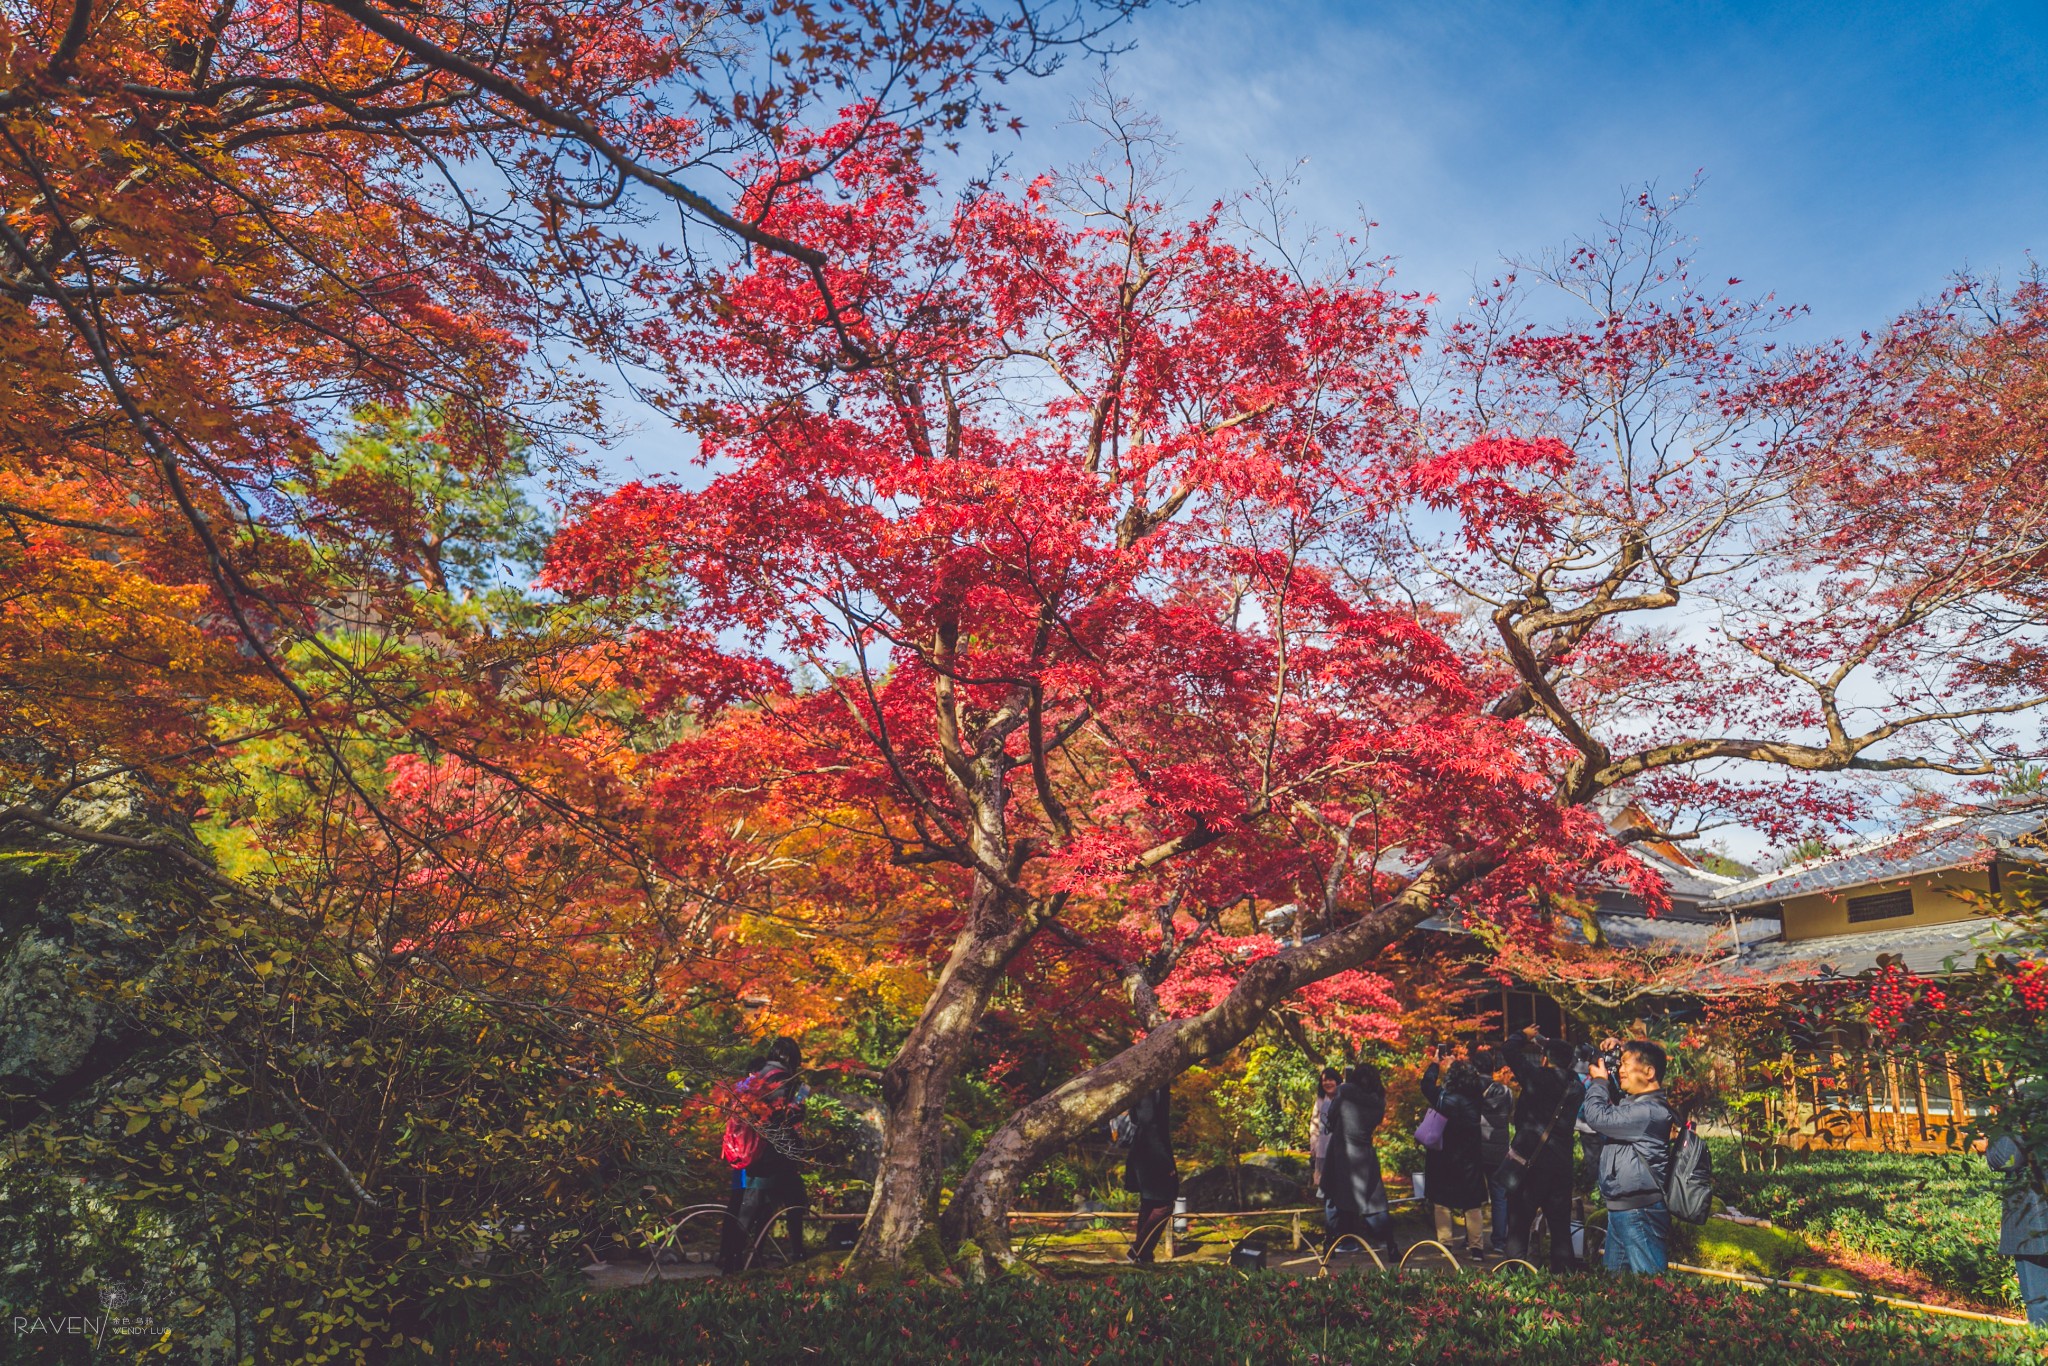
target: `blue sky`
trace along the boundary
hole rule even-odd
[[[1199,199],[1245,184],[1251,160],[1275,169],[1307,157],[1299,202],[1314,219],[1351,223],[1359,205],[1380,224],[1376,244],[1400,259],[1405,281],[1458,301],[1474,268],[1553,244],[1619,206],[1623,187],[1653,180],[1673,190],[1703,171],[1707,184],[1692,218],[1706,265],[1814,308],[1813,326],[1832,333],[1870,327],[1936,289],[1952,269],[2016,272],[2048,236],[2048,4],[1793,4],[1293,2],[1210,0],[1144,13],[1128,32],[1135,46],[1107,63],[1114,84],[1176,133],[1190,192]],[[1012,104],[1030,126],[1008,149],[1020,172],[1085,152],[1076,132],[1058,127],[1073,101],[1100,77],[1098,63],[1078,62],[1050,80],[1013,87]]]

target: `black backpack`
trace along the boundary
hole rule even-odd
[[[1713,1184],[1710,1155],[1707,1143],[1697,1133],[1692,1123],[1687,1122],[1672,1143],[1665,1193],[1665,1205],[1674,1216],[1694,1224],[1704,1224],[1713,1214]]]

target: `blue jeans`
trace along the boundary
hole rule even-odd
[[[2020,1292],[2028,1322],[2037,1327],[2048,1327],[2048,1256],[2023,1256],[2015,1258]]]
[[[1631,1210],[1609,1210],[1605,1249],[1605,1268],[1612,1273],[1661,1274],[1667,1270],[1667,1248],[1671,1217],[1664,1204],[1659,1202],[1648,1207]]]
[[[1493,1173],[1488,1175],[1488,1183],[1491,1211],[1491,1238],[1493,1246],[1497,1251],[1505,1249],[1509,1224],[1508,1195],[1506,1188]]]

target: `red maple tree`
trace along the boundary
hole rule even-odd
[[[977,193],[940,218],[926,174],[882,145],[847,153],[832,129],[760,173],[773,231],[832,245],[826,312],[799,262],[764,255],[676,324],[705,386],[704,487],[632,484],[589,508],[556,544],[550,582],[630,610],[632,666],[651,695],[693,703],[703,728],[667,750],[668,792],[697,836],[768,819],[864,845],[879,877],[914,870],[946,893],[920,934],[935,961],[936,983],[883,1084],[888,1140],[860,1255],[901,1258],[929,1224],[946,1096],[995,990],[1028,945],[1052,940],[1123,987],[1155,1034],[1269,970],[1282,945],[1223,923],[1227,912],[1298,896],[1316,926],[1334,924],[1402,879],[1375,867],[1401,850],[1482,849],[1518,889],[1552,876],[1574,883],[1602,840],[1596,823],[1556,819],[1521,725],[1490,718],[1436,620],[1384,585],[1336,575],[1337,550],[1372,530],[1411,455],[1400,389],[1422,321],[1356,254],[1321,278],[1266,261],[1232,236],[1222,208],[1183,222],[1152,195],[1146,140],[1111,107],[1112,169]],[[1370,990],[1338,976],[1356,962],[1321,972],[1323,996]]]

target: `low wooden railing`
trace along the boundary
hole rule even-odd
[[[1766,1125],[1792,1147],[1884,1151],[1961,1151],[1971,1122],[1983,1112],[1982,1097],[1993,1089],[1992,1078],[1965,1077],[1951,1058],[1932,1065],[1915,1057],[1870,1050],[1842,1050],[1782,1056],[1777,1069],[1780,1080],[1767,1107]]]

